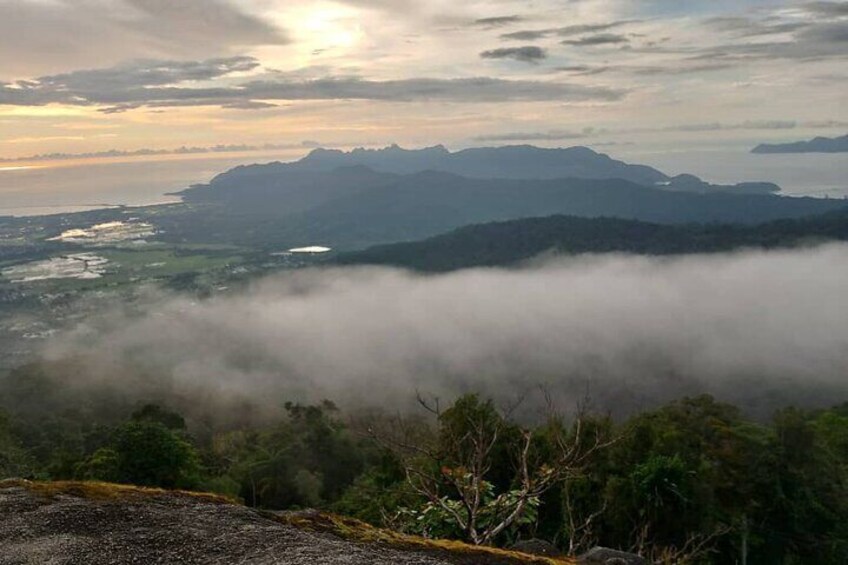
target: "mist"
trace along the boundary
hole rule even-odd
[[[135,314],[114,309],[51,342],[44,355],[51,360],[75,357],[84,367],[73,378],[121,387],[129,394],[145,395],[158,391],[203,401],[214,397],[242,398],[260,406],[280,406],[285,400],[312,401],[329,397],[344,407],[405,405],[418,392],[449,398],[469,390],[505,400],[543,386],[565,405],[589,398],[594,407],[621,415],[683,396],[708,393],[758,414],[786,405],[830,406],[848,399],[848,245],[829,245],[810,249],[667,258],[608,255],[547,260],[512,269],[479,269],[434,276],[381,268],[329,268],[295,271],[259,281],[244,291],[201,301],[162,293],[153,294]]]

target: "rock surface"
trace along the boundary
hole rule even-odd
[[[530,539],[517,542],[511,548],[512,550],[533,555],[538,555],[550,557],[560,557],[562,554],[556,546],[544,540],[536,539]]]
[[[383,542],[359,543],[322,531],[298,527],[280,517],[207,496],[100,485],[92,492],[86,484],[56,491],[50,484],[16,482],[0,482],[0,565],[48,564],[52,565],[151,564],[249,564],[406,565],[451,565],[476,563],[512,565],[523,563],[553,563],[553,561],[482,555],[470,556],[448,549],[413,549],[393,546]]]
[[[611,549],[599,547],[595,547],[578,558],[579,565],[647,565],[647,561],[638,555]]]

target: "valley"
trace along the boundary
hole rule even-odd
[[[0,368],[9,369],[28,359],[46,339],[114,303],[129,309],[150,287],[201,298],[230,293],[275,272],[330,264],[375,263],[439,270],[511,263],[555,249],[565,253],[615,252],[657,254],[723,251],[752,246],[773,247],[846,238],[845,201],[760,194],[709,185],[690,175],[685,181],[686,190],[675,188],[683,177],[670,178],[655,169],[624,163],[584,148],[545,150],[520,145],[513,148],[481,149],[452,153],[440,148],[407,151],[396,147],[346,153],[318,150],[298,162],[238,167],[215,177],[208,185],[196,185],[180,193],[183,202],[141,207],[119,207],[44,216],[0,218],[0,351]],[[498,169],[485,169],[505,160],[511,164],[513,177],[539,170],[541,178],[490,178]],[[492,222],[517,221],[484,229],[478,237],[466,225]],[[530,219],[564,213],[574,218],[547,221]],[[474,241],[481,242],[496,255],[473,250]],[[429,248],[410,242],[436,236]],[[557,222],[558,236],[550,233],[551,222]],[[538,239],[512,250],[528,237]],[[822,221],[801,219],[821,215]],[[453,235],[440,235],[464,227]]]

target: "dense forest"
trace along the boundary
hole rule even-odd
[[[652,255],[711,253],[746,249],[774,249],[848,239],[848,211],[840,210],[807,218],[777,220],[756,225],[704,224],[669,225],[614,218],[586,218],[558,215],[473,225],[420,241],[380,245],[361,251],[342,254],[336,260],[343,264],[369,264],[399,266],[422,271],[441,272],[471,267],[513,265],[545,253],[556,254],[604,253],[613,252]]]
[[[766,421],[754,421],[740,409],[707,396],[687,398],[619,420],[584,407],[563,411],[541,391],[539,399],[523,398],[506,407],[471,393],[441,404],[438,399],[418,396],[418,410],[369,411],[338,407],[329,400],[309,406],[281,400],[278,414],[259,414],[248,405],[235,402],[226,410],[186,410],[199,399],[165,395],[149,399],[133,398],[93,387],[69,390],[35,365],[14,371],[0,383],[0,477],[97,480],[222,493],[267,510],[315,507],[362,519],[374,524],[431,537],[462,539],[474,543],[507,546],[520,539],[539,538],[551,541],[569,555],[598,544],[641,552],[659,563],[839,564],[848,552],[848,403],[825,410],[781,409]],[[529,422],[520,403],[535,401],[537,417]]]

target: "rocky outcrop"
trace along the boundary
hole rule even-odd
[[[647,561],[643,558],[635,554],[620,551],[601,547],[595,547],[578,558],[578,565],[648,565]]]
[[[549,557],[561,557],[562,554],[556,546],[544,540],[536,539],[530,539],[517,542],[510,549],[523,553],[534,555],[539,555]]]
[[[149,564],[162,563],[217,565],[231,564],[342,565],[554,565],[572,562],[471,546],[453,542],[435,542],[379,530],[355,521],[318,513],[304,513],[277,515],[248,508],[214,495],[174,492],[95,483],[33,483],[25,481],[0,481],[0,565],[42,564],[61,565]]]

